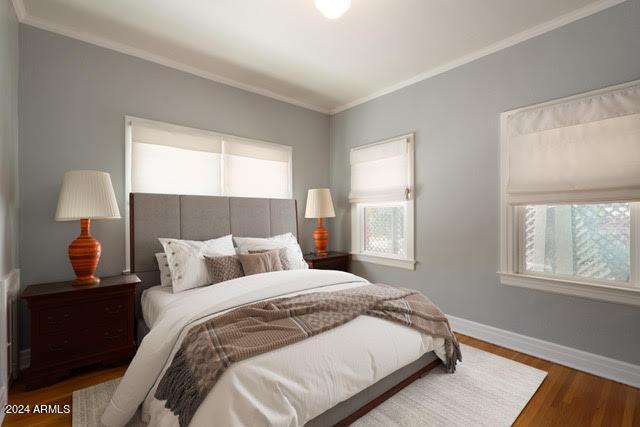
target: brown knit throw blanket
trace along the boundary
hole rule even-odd
[[[342,325],[361,315],[377,317],[402,324],[434,337],[445,338],[446,364],[449,372],[454,372],[457,361],[461,360],[459,345],[444,314],[427,298],[417,291],[381,285],[366,285],[341,291],[311,293],[263,301],[238,308],[203,322],[190,329],[159,384],[155,396],[158,400],[166,400],[165,406],[178,416],[180,425],[187,426],[201,403],[228,367],[234,363],[305,339]]]

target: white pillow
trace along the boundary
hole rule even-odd
[[[172,279],[167,258],[167,255],[163,252],[155,254],[157,260],[160,273],[161,287],[168,287],[172,286]]]
[[[285,248],[289,269],[308,269],[308,265],[303,257],[302,251],[295,237],[292,232],[267,238],[235,237],[233,238],[237,246],[237,252],[244,255],[250,251],[261,250],[267,250]]]
[[[213,239],[205,241],[195,241],[166,238],[160,238],[159,240],[165,251],[172,279],[172,284],[173,294],[186,290],[206,285],[211,283],[204,257],[205,256],[213,257],[218,256],[235,255],[236,253],[233,245],[232,236],[228,235],[217,239]]]

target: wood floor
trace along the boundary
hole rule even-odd
[[[113,368],[87,370],[51,386],[31,391],[25,391],[24,387],[19,381],[11,387],[9,394],[9,404],[20,404],[27,405],[46,404],[62,406],[66,404],[71,405],[73,391],[120,377],[125,373],[127,366]],[[71,426],[71,414],[31,414],[17,415],[7,414],[2,427],[11,426]]]
[[[548,372],[547,377],[515,422],[513,426],[623,426],[627,427],[636,426],[640,427],[640,389],[629,386],[566,367],[472,338],[456,334],[461,342],[492,353],[505,357]]]
[[[640,389],[631,387],[497,346],[465,336],[458,335],[461,342],[481,349],[546,371],[548,375],[536,393],[515,422],[514,426],[636,426],[640,427]],[[9,395],[10,404],[71,404],[72,391],[122,376],[127,366],[123,366],[115,368],[87,371],[52,386],[29,392],[18,382],[12,388]],[[26,415],[7,415],[3,426],[66,426],[71,424],[71,414],[55,414],[49,415],[30,414]]]

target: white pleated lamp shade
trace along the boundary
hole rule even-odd
[[[64,174],[59,196],[55,220],[60,221],[65,221],[83,219],[111,219],[120,218],[119,210],[112,185],[109,173],[98,171],[83,170],[69,171]]]
[[[335,217],[335,214],[330,190],[326,188],[319,189],[309,189],[308,192],[305,216],[307,218],[322,218]]]

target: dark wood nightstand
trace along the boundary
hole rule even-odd
[[[305,254],[304,258],[311,269],[323,269],[344,271],[348,272],[350,263],[351,256],[349,253],[339,252],[329,252],[324,256],[318,256],[313,253]]]
[[[21,296],[26,301],[30,310],[31,326],[31,353],[30,368],[26,371],[25,382],[27,389],[37,388],[55,382],[69,373],[71,369],[97,363],[112,364],[128,361],[135,352],[134,329],[134,302],[135,286],[141,280],[135,275],[121,275],[103,278],[98,286],[73,286],[71,281],[27,286]]]

